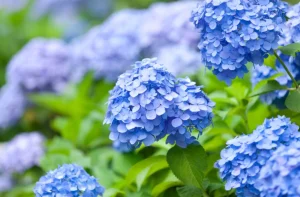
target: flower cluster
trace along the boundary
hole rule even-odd
[[[140,38],[144,48],[148,48],[153,52],[159,49],[163,46],[169,45],[176,44],[186,45],[195,49],[197,48],[196,43],[200,40],[197,32],[189,21],[190,10],[192,10],[195,5],[195,2],[175,2],[173,3],[156,3],[151,6],[146,12],[144,21],[149,21],[146,23],[142,23],[139,31]]]
[[[44,137],[40,133],[36,132],[29,133],[24,133],[20,134],[15,137],[10,141],[4,145],[4,152],[0,156],[0,169],[10,173],[18,172],[22,172],[34,166],[39,164],[39,159],[43,156],[44,152]]]
[[[227,191],[232,188],[236,188],[237,196],[259,196],[259,191],[254,185],[258,177],[260,171],[275,150],[281,145],[288,145],[292,142],[300,139],[300,134],[298,131],[298,126],[291,123],[289,119],[284,117],[279,117],[271,119],[266,119],[262,125],[258,127],[251,135],[244,135],[228,141],[225,149],[221,151],[221,159],[216,162],[215,167],[219,169],[221,178],[227,182],[225,187]]]
[[[260,191],[260,196],[269,197],[300,196],[300,189],[299,185],[300,179],[300,142],[295,142],[287,146],[281,146],[274,152],[270,158],[266,163],[261,169],[259,177],[255,185]]]
[[[68,81],[72,70],[69,49],[62,41],[58,40],[48,40],[40,38],[32,39],[18,54],[16,54],[10,62],[8,66],[7,75],[7,79],[8,83],[12,83],[17,84],[26,92],[45,91],[54,91],[58,92],[62,90],[62,89]]]
[[[91,70],[95,72],[96,78],[104,78],[111,81],[116,79],[119,75],[127,70],[130,64],[138,59],[141,48],[138,37],[136,34],[143,12],[138,10],[123,10],[113,15],[102,25],[96,27],[91,30],[85,35],[74,42],[73,58],[75,63],[79,68],[79,73],[83,73]],[[123,27],[121,28],[115,28],[117,27]]]
[[[14,84],[8,84],[4,86],[3,86],[0,91],[0,110],[1,114],[0,119],[0,129],[4,129],[12,125],[19,120],[22,116],[24,112],[26,105],[27,102],[25,97],[19,87]]]
[[[9,0],[1,0],[0,3],[0,11],[4,10],[6,12],[13,12],[17,11],[21,9],[26,5],[28,4],[28,0],[17,0],[13,1]]]
[[[285,45],[293,43],[299,43],[300,41],[300,3],[297,4],[289,7],[287,14],[287,16],[289,19],[286,23],[286,25],[283,32],[284,32],[284,37],[280,40],[280,44]]]
[[[246,63],[251,62],[255,65],[262,65],[264,59],[272,50],[278,48],[278,41],[281,35],[281,28],[285,21],[286,4],[278,0],[263,0],[259,1],[255,0],[244,1],[240,0],[206,0],[201,2],[195,10],[193,10],[191,20],[200,32],[200,42],[198,46],[202,55],[203,61],[209,69],[213,69],[213,73],[220,79],[230,84],[232,79],[243,76],[247,72]]]
[[[13,181],[11,175],[6,173],[1,173],[0,171],[0,192],[9,190],[10,189],[13,187]]]
[[[192,128],[197,128],[200,132],[211,123],[213,102],[210,101],[200,88],[188,79],[177,79],[171,74],[161,65],[157,63],[156,59],[145,59],[133,65],[133,69],[121,75],[115,87],[110,93],[110,97],[108,103],[108,111],[104,122],[111,125],[110,139],[114,141],[119,141],[124,144],[125,143],[138,147],[143,143],[147,146],[151,145],[155,141],[160,139],[168,135],[168,143],[176,143],[182,147],[186,147],[188,144],[195,143],[195,138],[191,136],[191,132]]]
[[[98,183],[95,177],[89,175],[82,167],[75,164],[65,164],[58,168],[53,171],[48,172],[45,176],[41,177],[39,181],[36,184],[34,191],[36,197],[53,196],[66,196],[79,197],[83,196],[94,197],[102,196],[104,192],[104,188]]]
[[[253,85],[254,86],[262,80],[268,79],[273,76],[277,74],[281,73],[282,75],[275,78],[275,80],[279,82],[279,84],[284,86],[291,87],[292,85],[292,81],[278,60],[277,59],[275,66],[276,66],[276,70],[272,69],[271,67],[263,66],[258,66],[252,69],[252,76],[251,80]],[[288,56],[283,54],[280,55],[280,57],[284,62],[295,79],[298,80],[300,79],[300,53],[297,53],[295,57]],[[278,90],[260,96],[260,98],[264,103],[271,104],[275,104],[284,103],[284,100],[288,93],[288,91],[286,90]]]
[[[198,70],[201,64],[201,58],[197,51],[186,45],[180,45],[176,44],[178,45],[172,45],[163,47],[157,51],[157,52],[154,56],[158,58],[166,67],[168,71],[175,75],[175,76],[180,75],[193,73],[193,72]]]

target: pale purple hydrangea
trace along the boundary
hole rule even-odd
[[[291,122],[289,118],[278,116],[280,117],[265,120],[263,124],[256,129],[252,134],[240,136],[227,142],[227,147],[221,151],[221,159],[215,163],[215,167],[219,169],[221,178],[226,182],[225,189],[228,190],[234,188],[238,197],[252,197],[259,196],[260,193],[254,185],[259,176],[259,173],[261,169],[266,163],[276,149],[281,145],[288,145],[292,142],[300,139],[300,134],[298,131],[299,127]]]
[[[287,146],[281,146],[274,152],[270,158],[262,168],[258,179],[255,185],[260,191],[260,197],[295,197],[300,196],[300,142],[294,142]]]
[[[10,141],[3,145],[4,152],[0,156],[0,169],[6,172],[11,173],[17,172],[21,173],[34,166],[39,164],[39,160],[44,154],[44,137],[40,133],[36,132],[29,133],[23,133],[16,136]]]
[[[65,86],[69,81],[72,70],[71,58],[69,49],[66,44],[59,40],[53,39],[49,40],[40,38],[36,38],[32,40],[15,55],[12,59],[8,65],[7,72],[7,79],[8,83],[18,84],[26,93],[29,92],[45,91],[58,92],[62,91]]]
[[[34,191],[36,197],[57,196],[87,197],[98,197],[103,195],[105,189],[100,185],[95,177],[89,175],[82,167],[75,164],[64,164],[56,169],[47,173],[45,176],[41,177],[39,181],[36,184]]]
[[[22,9],[27,5],[29,1],[27,0],[0,0],[0,11],[4,11],[9,13],[18,11]]]
[[[157,63],[156,59],[145,59],[142,61],[136,62],[133,69],[121,75],[115,87],[110,93],[110,97],[108,103],[108,109],[105,121],[106,124],[110,124],[110,139],[119,143],[123,144],[131,145],[137,148],[143,143],[147,146],[160,139],[168,135],[167,143],[176,144],[183,147],[196,142],[196,138],[191,135],[192,129],[197,128],[200,132],[211,123],[213,102],[208,99],[201,89],[188,79],[177,79],[160,64]]]
[[[141,48],[136,32],[142,19],[143,12],[138,10],[125,10],[117,12],[113,15],[103,24],[94,28],[81,38],[74,41],[73,46],[74,50],[73,51],[74,63],[78,66],[79,72],[78,70],[79,75],[88,71],[94,71],[97,79],[104,78],[109,81],[116,80],[119,75],[127,70],[130,64],[138,59],[140,54]],[[115,28],[120,27],[122,28]]]
[[[264,66],[257,66],[253,68],[252,72],[252,76],[251,80],[253,85],[254,86],[262,80],[268,79],[273,76],[280,73],[283,75],[276,77],[276,79],[275,80],[279,82],[279,84],[284,86],[291,87],[292,87],[293,82],[292,81],[285,71],[283,66],[281,65],[279,61],[276,61],[276,70],[270,67]],[[300,80],[300,53],[297,53],[296,57],[293,57],[282,54],[280,56],[281,58],[285,63],[291,73],[296,80]],[[261,95],[260,98],[264,103],[271,104],[277,104],[284,103],[284,101],[289,91],[285,90],[277,90],[275,91]]]
[[[14,185],[13,180],[11,175],[6,173],[1,173],[0,171],[0,192],[3,192],[11,189]]]
[[[191,74],[198,70],[200,68],[201,62],[201,58],[198,52],[194,49],[186,45],[181,45],[177,44],[179,45],[173,45],[167,46],[160,48],[154,56],[158,58],[162,64],[166,66],[167,70],[176,76],[179,76],[185,74]]]
[[[225,81],[228,85],[236,77],[242,78],[247,71],[246,63],[251,62],[255,65],[262,65],[265,57],[273,50],[277,48],[279,39],[282,35],[282,27],[285,20],[286,4],[278,0],[251,0],[247,1],[237,0],[206,0],[199,3],[198,7],[193,10],[191,20],[200,32],[200,42],[198,46],[202,55],[203,61],[208,68],[213,70],[213,72],[219,79]]]
[[[18,86],[14,84],[8,84],[4,86],[3,86],[0,91],[0,114],[1,112],[0,121],[0,130],[5,129],[9,127],[14,125],[22,116],[25,110],[26,106],[27,100],[24,95],[24,94]]]
[[[197,31],[189,21],[190,14],[191,10],[196,6],[196,2],[175,2],[171,3],[156,3],[149,7],[146,11],[145,17],[143,21],[148,21],[146,22],[141,22],[138,31],[143,47],[149,49],[152,53],[159,49],[167,45],[182,44],[196,49],[199,38]]]

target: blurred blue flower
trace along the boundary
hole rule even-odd
[[[3,86],[0,91],[0,109],[1,113],[0,120],[0,130],[11,126],[17,122],[22,116],[25,110],[26,105],[27,101],[23,93],[17,85],[13,84],[8,84],[4,86]]]
[[[18,84],[25,92],[48,91],[60,92],[64,88],[70,77],[72,71],[71,56],[69,49],[62,41],[53,39],[54,40],[50,40],[39,38],[35,38],[28,43],[19,53],[14,56],[8,65],[7,72],[7,79],[8,83]]]
[[[119,141],[122,143],[129,143],[137,148],[143,143],[147,146],[151,145],[157,138],[164,137],[166,134],[165,125],[168,117],[167,110],[172,107],[174,101],[178,96],[174,89],[176,78],[168,72],[166,71],[164,67],[156,62],[156,59],[144,59],[143,61],[137,62],[133,65],[133,69],[121,75],[118,80],[114,89],[110,93],[110,97],[108,103],[108,108],[105,120],[105,123],[111,124],[110,129],[111,130],[110,139],[114,141]]]
[[[269,79],[273,76],[277,74],[282,73],[282,75],[275,78],[275,80],[279,82],[279,84],[284,86],[291,87],[293,82],[292,81],[279,61],[277,60],[275,65],[276,69],[276,70],[272,69],[271,67],[263,66],[257,66],[253,68],[251,80],[253,85],[254,86],[262,80]],[[282,54],[280,56],[281,58],[284,62],[293,76],[296,80],[300,80],[300,53],[297,53],[296,57],[293,57]],[[271,104],[284,103],[285,97],[287,96],[288,92],[287,90],[278,90],[265,94],[261,95],[260,98],[264,103]]]
[[[119,141],[114,141],[113,144],[113,148],[119,152],[125,153],[133,151],[135,147],[129,143],[123,143]]]
[[[281,146],[274,152],[270,158],[266,163],[261,169],[259,177],[255,185],[260,191],[260,196],[269,197],[293,197],[300,196],[300,142],[295,142],[287,146]]]
[[[36,184],[34,191],[36,197],[57,196],[62,196],[83,197],[95,197],[102,196],[104,192],[104,188],[98,183],[96,178],[88,174],[82,167],[75,164],[65,164],[53,171],[48,172],[45,176],[41,177],[39,181]]]
[[[199,38],[197,31],[189,21],[190,12],[195,6],[197,2],[173,2],[171,3],[156,3],[149,7],[146,11],[144,20],[140,23],[140,27],[138,29],[138,33],[140,37],[141,42],[146,51],[146,52],[149,57],[149,53],[154,53],[161,48],[166,46],[179,44],[188,46],[192,48],[196,51],[197,45]]]
[[[252,134],[240,136],[227,142],[227,147],[221,151],[221,159],[215,163],[215,167],[219,169],[221,178],[227,182],[224,189],[229,190],[232,188],[236,188],[236,193],[238,197],[250,196],[259,196],[259,192],[254,185],[259,175],[262,166],[264,166],[267,161],[279,145],[288,145],[292,142],[300,139],[300,134],[298,131],[299,127],[296,125],[291,123],[289,118],[279,116],[276,118],[266,119],[262,125],[258,127]]]
[[[182,45],[176,44],[178,45],[173,45],[167,46],[160,48],[154,56],[158,58],[162,64],[166,66],[167,70],[176,76],[186,74],[191,74],[198,70],[200,68],[201,62],[201,58],[198,52],[194,49],[186,45],[180,44]]]
[[[251,62],[255,65],[262,65],[264,59],[272,50],[277,48],[279,39],[281,35],[282,27],[285,20],[286,3],[284,3],[279,0],[251,0],[247,1],[235,0],[206,0],[199,3],[198,7],[192,12],[191,20],[200,32],[200,42],[198,46],[202,55],[202,60],[209,69],[213,69],[213,73],[221,80],[225,81],[228,85],[236,76],[242,78],[247,71],[246,63]]]
[[[39,164],[39,160],[44,154],[44,137],[40,133],[36,132],[32,132],[30,133],[23,133],[16,136],[10,141],[3,145],[4,150],[0,157],[0,169],[6,172],[12,173],[17,172],[21,173],[34,166]]]
[[[192,131],[195,130],[198,132],[198,136],[202,134],[202,131],[212,123],[213,114],[212,109],[215,105],[215,103],[211,101],[201,89],[203,87],[197,86],[188,78],[184,79],[179,79],[175,87],[178,97],[175,98],[175,103],[174,107],[167,110],[168,116],[170,117],[167,126],[167,132],[169,135],[166,142],[172,144],[176,143],[179,147],[186,147],[190,144],[199,143],[196,141],[196,137],[192,136]]]
[[[26,0],[13,0],[15,1],[9,0],[1,0],[0,3],[0,11],[4,11],[9,13],[12,12],[18,11],[25,7],[28,3],[30,1]]]
[[[11,175],[6,173],[1,173],[0,171],[0,192],[6,191],[11,189],[12,188],[14,184],[12,178],[12,176]]]
[[[108,80],[116,80],[118,76],[129,68],[129,65],[139,59],[141,48],[136,32],[142,19],[143,12],[138,10],[124,10],[118,12],[113,15],[103,24],[94,28],[81,38],[74,41],[73,46],[73,55],[74,61],[78,68],[78,76],[79,76],[90,70],[94,71],[97,79],[104,78]],[[123,27],[121,28],[115,28],[117,27]]]
[[[119,143],[133,146],[137,148],[143,143],[147,146],[160,139],[168,135],[167,143],[176,144],[184,148],[189,144],[196,143],[196,138],[191,136],[192,129],[195,128],[200,132],[211,123],[213,102],[208,99],[201,89],[188,79],[177,79],[165,69],[162,65],[157,63],[156,59],[145,59],[133,65],[133,69],[121,75],[115,87],[110,93],[110,97],[108,103],[108,109],[105,120],[105,124],[111,124],[110,129],[110,139]]]
[[[291,5],[288,9],[287,16],[289,19],[286,23],[286,25],[284,29],[283,28],[284,37],[280,40],[280,44],[283,45],[287,45],[293,43],[299,43],[300,41],[300,3],[297,4],[292,6]]]

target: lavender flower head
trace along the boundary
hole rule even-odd
[[[262,168],[258,179],[255,185],[260,191],[260,196],[269,197],[289,197],[300,196],[300,142],[294,142],[288,146],[281,146],[274,152],[270,158]]]
[[[73,53],[74,61],[79,66],[79,75],[91,70],[94,71],[97,79],[104,78],[109,81],[116,80],[119,75],[127,70],[130,64],[138,59],[141,48],[136,32],[141,21],[142,11],[134,10],[124,10],[118,12],[113,15],[102,25],[96,27],[89,31],[86,35],[79,39],[74,41]],[[115,28],[120,27],[122,28]]]
[[[279,62],[277,59],[275,66],[276,64],[276,70],[272,69],[271,67],[263,66],[256,66],[252,71],[252,75],[251,79],[253,86],[254,86],[262,80],[268,79],[273,76],[277,74],[282,73],[282,75],[275,78],[275,80],[279,82],[279,84],[284,86],[291,87],[293,83],[289,76],[287,74],[283,67]],[[300,79],[300,53],[297,53],[295,57],[288,56],[283,54],[279,55],[284,62],[295,79],[298,80]],[[261,95],[260,98],[263,102],[268,104],[269,105],[273,103],[274,104],[284,103],[284,100],[288,93],[288,91],[286,90],[277,90],[275,91]]]
[[[165,69],[162,65],[157,63],[156,59],[145,59],[133,65],[133,69],[121,75],[115,87],[110,93],[110,97],[108,103],[108,109],[105,120],[105,124],[110,124],[110,140],[117,141],[122,145],[138,147],[143,143],[147,146],[160,139],[168,135],[167,143],[176,144],[184,148],[189,144],[196,143],[196,138],[191,136],[191,130],[196,127],[200,132],[211,123],[213,102],[211,102],[201,90],[201,89],[188,79],[177,79]]]
[[[0,109],[1,113],[0,120],[0,129],[5,129],[11,126],[17,122],[22,116],[25,110],[26,104],[27,102],[25,97],[23,93],[17,85],[13,84],[8,84],[4,86],[3,86],[0,91]]]
[[[36,184],[34,191],[36,197],[57,196],[62,196],[83,197],[95,197],[102,196],[104,192],[104,188],[98,183],[96,178],[88,174],[82,167],[75,164],[65,164],[60,167],[52,171],[48,172],[45,176],[41,177],[39,181]]]
[[[14,184],[13,181],[11,174],[7,172],[3,171],[3,169],[0,169],[0,192],[6,191],[12,188]],[[5,152],[3,144],[0,144],[0,154],[3,154]]]
[[[149,21],[146,23],[142,21],[140,26],[139,31],[140,38],[144,48],[151,51],[153,53],[162,47],[168,45],[181,44],[196,48],[196,43],[200,40],[196,30],[194,29],[192,24],[190,24],[189,19],[190,12],[196,4],[195,2],[175,2],[171,3],[156,3],[151,6],[146,12],[144,21]]]
[[[20,173],[34,166],[39,164],[40,159],[44,154],[44,137],[37,132],[32,132],[30,133],[24,133],[20,134],[15,137],[10,141],[4,145],[4,153],[0,155],[0,167],[6,172],[11,172],[9,173],[18,172]]]
[[[18,54],[13,57],[8,66],[7,75],[7,79],[8,83],[17,83],[25,92],[48,91],[60,92],[64,87],[69,80],[72,69],[69,49],[62,41],[58,40],[50,40],[39,38],[37,38],[30,41]]]
[[[255,65],[262,65],[264,59],[272,50],[277,48],[279,39],[281,35],[282,27],[285,20],[286,4],[278,0],[249,0],[245,1],[239,0],[206,0],[199,3],[198,7],[193,10],[191,20],[200,32],[200,41],[198,46],[202,55],[202,59],[208,68],[213,70],[213,72],[219,79],[225,81],[228,85],[236,77],[242,78],[247,71],[246,63],[251,62]]]
[[[227,182],[224,189],[229,190],[232,188],[236,188],[236,193],[238,197],[244,197],[259,196],[259,190],[255,187],[255,183],[259,176],[261,169],[266,163],[276,149],[281,145],[288,145],[292,142],[300,139],[300,134],[298,131],[299,127],[289,121],[291,120],[280,115],[279,117],[265,120],[263,124],[256,129],[252,134],[240,136],[227,142],[227,147],[221,151],[221,159],[215,163],[215,167],[219,169],[221,178]]]
[[[201,58],[198,52],[194,49],[186,45],[181,44],[183,45],[173,45],[167,46],[160,48],[155,56],[156,57],[166,66],[167,70],[176,76],[186,74],[190,74],[196,71],[200,68],[201,62]]]
[[[27,5],[28,1],[29,0],[13,0],[15,1],[7,0],[0,0],[0,11],[4,10],[4,11],[9,13],[18,11],[25,7]]]

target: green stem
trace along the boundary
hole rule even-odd
[[[274,49],[273,51],[275,56],[282,65],[289,76],[292,80],[296,87],[296,90],[299,86],[297,82],[290,72],[286,65],[283,61],[278,55]]]

